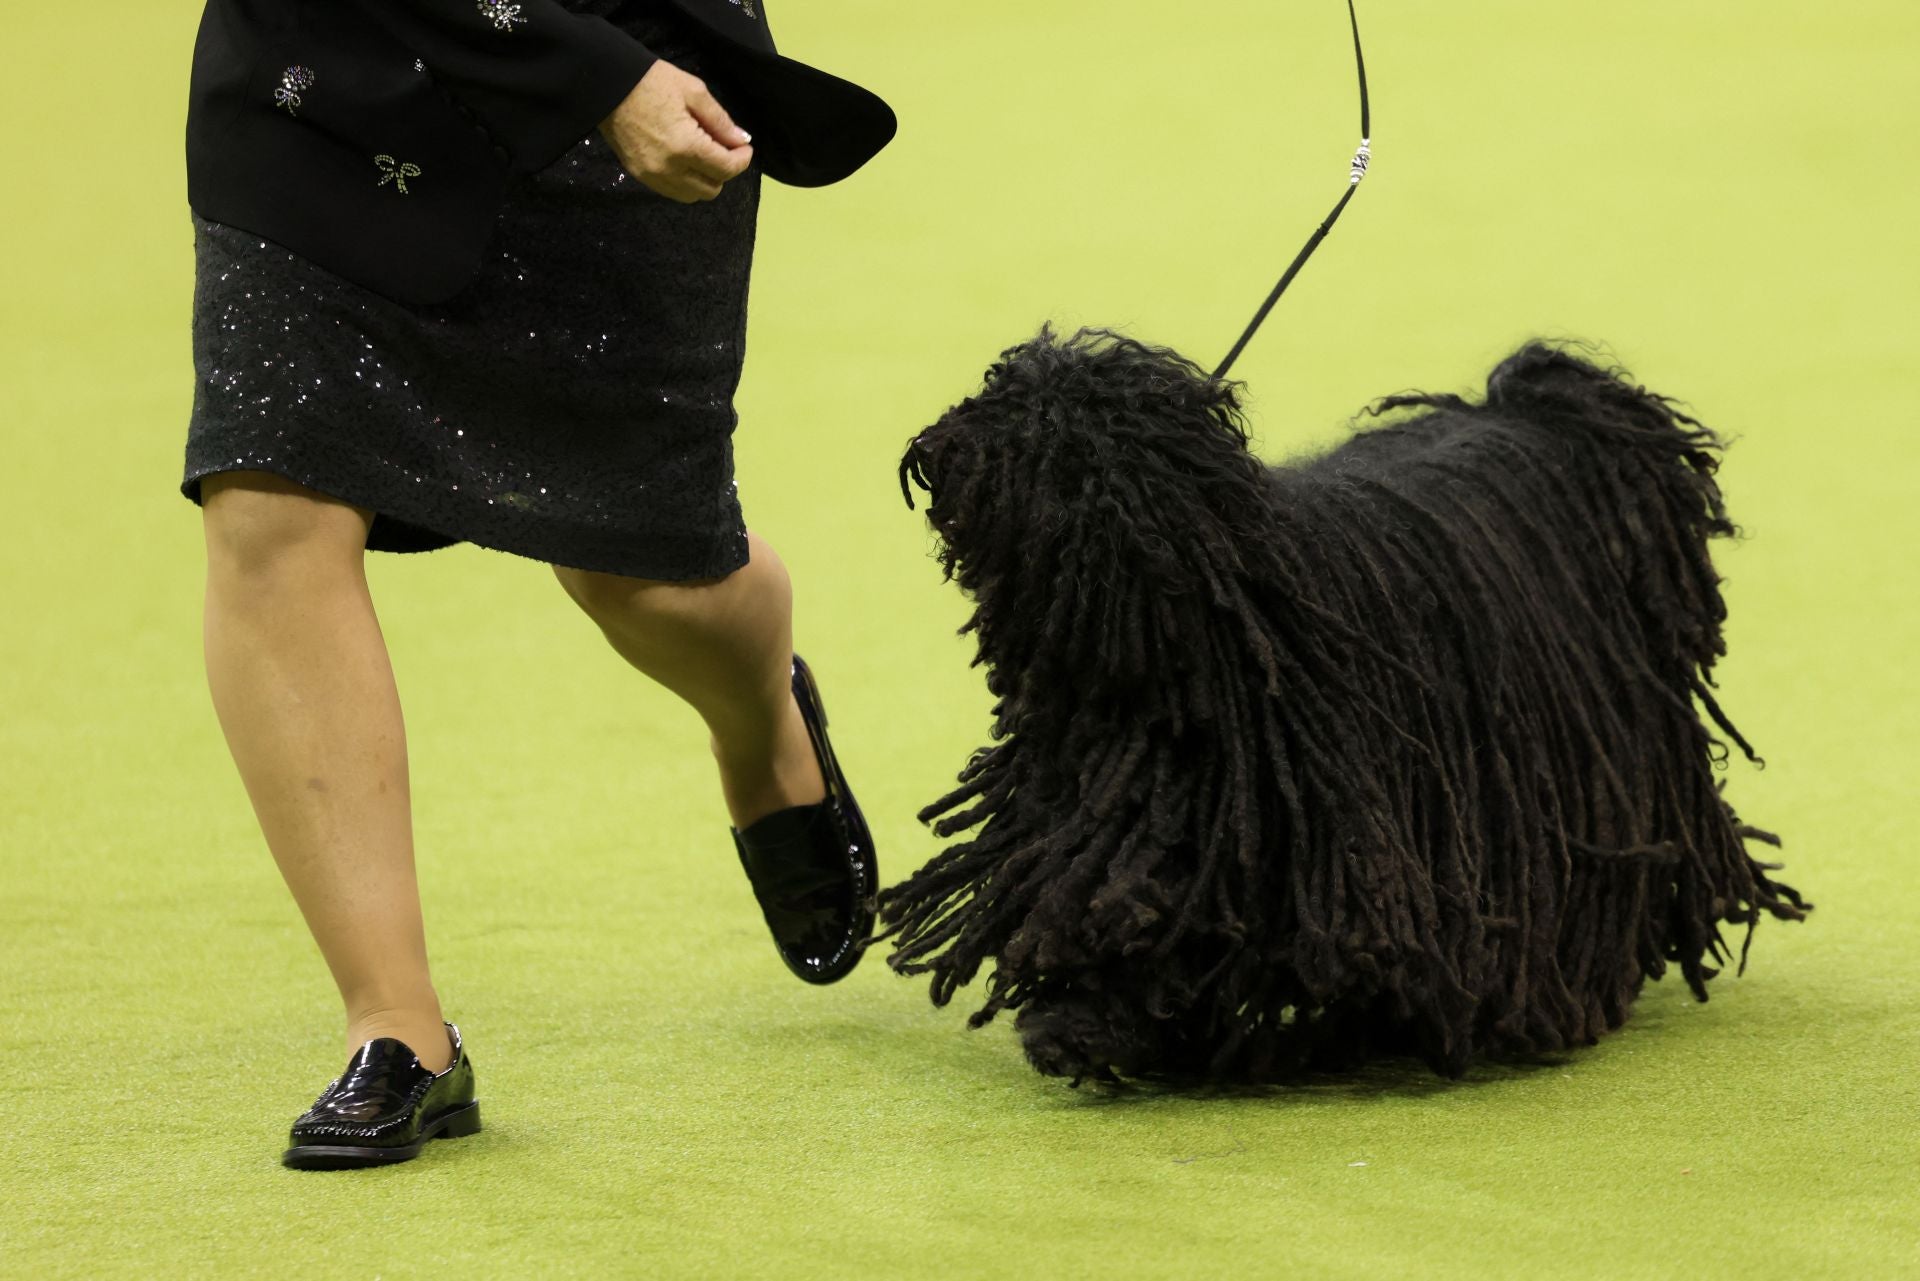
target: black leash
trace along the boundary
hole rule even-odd
[[[1349,183],[1339,200],[1288,267],[1231,350],[1212,375],[1215,380],[1223,379],[1301,268],[1328,233],[1346,207],[1367,171],[1370,159],[1370,114],[1364,62],[1353,2],[1348,0],[1359,84],[1362,140],[1351,162]]]

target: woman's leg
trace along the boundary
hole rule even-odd
[[[791,690],[792,592],[786,569],[766,542],[750,534],[750,564],[724,579],[698,583],[669,583],[555,567],[559,581],[625,659],[692,705],[709,727],[727,808],[735,826],[741,828],[778,809],[818,802],[825,796],[825,783]]]
[[[399,1038],[435,1072],[447,1066],[451,1052],[429,973],[413,858],[408,768],[400,704],[364,573],[364,547],[372,514],[266,473],[240,471],[209,476],[202,484],[208,570],[205,606],[205,654],[213,704],[270,850],[332,972],[346,1006],[348,1052],[381,1035]]]

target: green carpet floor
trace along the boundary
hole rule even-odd
[[[284,1128],[341,1063],[332,990],[259,838],[207,701],[198,651],[198,513],[175,493],[188,403],[191,233],[180,166],[192,0],[111,0],[7,8],[0,384],[11,499],[1,507],[0,1276],[302,1276],[1850,1278],[1920,1276],[1914,810],[1916,372],[1915,6],[1897,2],[1362,3],[1377,119],[1374,176],[1241,366],[1269,456],[1335,440],[1354,408],[1401,387],[1466,388],[1526,335],[1588,335],[1738,441],[1722,476],[1749,540],[1724,554],[1733,613],[1725,701],[1770,764],[1728,773],[1742,815],[1787,836],[1788,878],[1819,904],[1806,926],[1762,925],[1747,975],[1720,979],[1707,1006],[1662,983],[1617,1037],[1549,1067],[1485,1069],[1450,1085],[1412,1068],[1262,1097],[1103,1096],[1032,1075],[1004,1026],[974,1034],[876,963],[833,990],[804,989],[775,962],[734,861],[696,721],[624,668],[538,565],[467,547],[372,568],[410,722],[420,854],[437,978],[475,1053],[488,1129],[386,1172],[296,1175],[276,1165]],[[738,452],[748,515],[796,571],[802,649],[815,661],[892,880],[934,851],[912,819],[984,736],[986,695],[953,629],[964,614],[893,483],[900,445],[1042,320],[1110,323],[1215,358],[1335,194],[1353,144],[1351,63],[1339,4],[798,0],[774,8],[783,47],[877,86],[903,116],[898,144],[851,183],[766,194]]]

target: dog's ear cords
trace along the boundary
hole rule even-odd
[[[1347,0],[1358,77],[1361,141],[1351,160],[1348,182],[1339,199],[1287,268],[1230,351],[1213,373],[1215,380],[1224,378],[1287,288],[1342,214],[1368,170],[1371,156],[1371,133],[1370,110],[1364,59],[1352,0]]]

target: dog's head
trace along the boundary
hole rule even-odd
[[[1262,466],[1249,451],[1235,384],[1217,381],[1181,355],[1106,330],[1083,330],[1063,339],[1044,328],[1034,339],[1002,352],[978,393],[958,403],[912,440],[900,465],[901,484],[911,505],[914,485],[926,490],[943,568],[977,604],[967,629],[975,631],[996,693],[1009,694],[1024,679],[1072,678],[1076,686],[1137,677],[1151,647],[1153,600],[1209,590],[1209,578],[1232,571],[1236,543],[1260,529]]]

